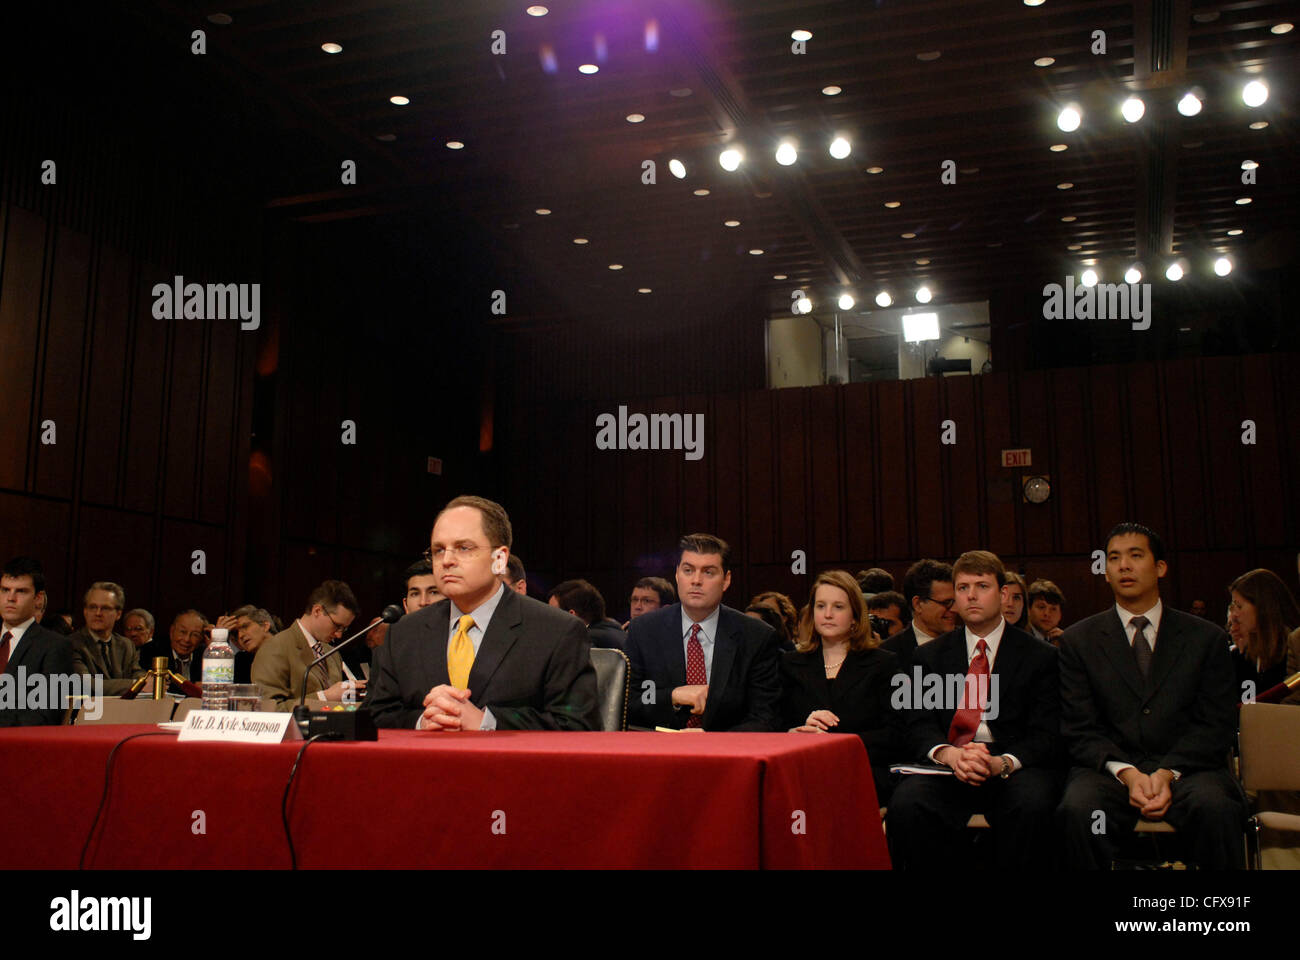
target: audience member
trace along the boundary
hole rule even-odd
[[[784,620],[781,616],[772,606],[765,604],[750,604],[744,612],[747,616],[761,620],[773,629],[777,635],[778,643],[778,649],[782,652],[794,651],[794,643],[787,633]]]
[[[626,635],[616,622],[605,616],[605,604],[603,596],[595,586],[583,579],[563,581],[549,592],[548,604],[577,616],[587,627],[588,638],[592,647],[624,650],[626,642]]]
[[[892,591],[895,589],[895,579],[892,574],[879,567],[873,567],[858,572],[856,580],[865,599],[870,600],[873,595],[877,593]]]
[[[642,577],[635,585],[630,598],[630,613],[629,620],[623,624],[623,630],[627,630],[632,620],[644,614],[676,602],[676,595],[673,586],[665,579],[658,577]]]
[[[1167,573],[1163,542],[1155,532],[1137,523],[1121,523],[1112,529],[1106,543],[1106,577],[1117,600],[1114,606],[1072,625],[1061,639],[1062,730],[1074,764],[1058,813],[1069,867],[1107,869],[1115,858],[1115,838],[1132,831],[1138,819],[1166,820],[1188,838],[1193,861],[1204,870],[1243,866],[1243,827],[1245,810],[1239,788],[1227,769],[1227,757],[1235,739],[1237,698],[1227,638],[1218,626],[1162,605],[1158,581]]]
[[[1060,793],[1062,762],[1059,739],[1060,700],[1056,649],[1005,623],[1000,609],[1004,569],[999,557],[985,550],[963,552],[951,569],[960,616],[966,625],[916,649],[914,661],[923,676],[944,684],[946,702],[936,709],[912,684],[909,721],[910,754],[952,768],[952,776],[913,775],[904,778],[895,791],[888,812],[888,841],[895,869],[932,869],[949,866],[969,817],[981,812],[990,824],[995,866],[1004,870],[1044,869],[1051,865],[1053,813]]]
[[[439,589],[432,565],[429,560],[422,558],[406,568],[402,576],[405,584],[402,605],[405,613],[409,614],[444,599],[443,595]]]
[[[1060,626],[1064,598],[1059,588],[1051,581],[1039,578],[1030,585],[1027,593],[1029,632],[1035,637],[1055,644],[1064,631]]]
[[[526,570],[522,560],[512,552],[507,559],[506,571],[501,575],[504,583],[516,592],[522,595],[527,595],[527,585]]]
[[[145,670],[150,666],[145,660],[145,651],[153,639],[156,624],[155,619],[149,611],[142,608],[136,608],[127,612],[123,618],[124,633],[131,641],[137,652],[140,666]]]
[[[251,667],[257,651],[275,632],[273,618],[269,612],[250,604],[239,607],[229,615],[233,620],[233,633],[235,650],[235,683],[251,683]]]
[[[197,610],[189,609],[178,613],[174,618],[168,632],[167,640],[161,644],[157,638],[150,648],[142,652],[142,666],[146,669],[150,668],[155,657],[168,657],[168,670],[189,681],[201,682],[203,653],[207,642],[205,627],[210,630],[205,616]]]
[[[1194,599],[1190,605],[1189,611],[1192,615],[1203,618],[1207,617],[1207,606],[1205,601],[1200,599]]]
[[[386,643],[375,650],[368,704],[377,726],[438,731],[510,729],[599,730],[597,686],[586,633],[578,619],[508,588],[498,579],[505,570],[513,535],[507,511],[495,502],[473,495],[454,498],[435,518],[428,555],[446,600],[407,615],[391,627]]]
[[[782,593],[774,591],[765,591],[754,596],[750,601],[750,605],[767,605],[781,615],[786,627],[786,633],[792,639],[797,636],[800,616],[790,597]]]
[[[30,557],[17,557],[6,562],[0,574],[0,673],[12,677],[11,684],[24,683],[25,705],[20,709],[15,701],[0,704],[0,727],[58,725],[63,720],[64,704],[51,702],[32,703],[32,680],[43,680],[40,686],[52,694],[58,689],[57,677],[69,678],[74,672],[72,646],[68,639],[42,627],[36,620],[37,598],[45,595],[45,579],[41,565]],[[11,826],[22,826],[13,821],[11,809]]]
[[[1269,570],[1257,568],[1239,577],[1230,585],[1229,632],[1234,644],[1232,657],[1240,700],[1250,699],[1282,682],[1287,676],[1287,645],[1289,633],[1300,627],[1300,610],[1293,596],[1283,581]]]
[[[906,629],[910,620],[904,620],[907,604],[901,593],[891,590],[876,593],[866,602],[869,615],[873,621],[873,629],[884,639],[897,635]],[[874,621],[879,621],[878,625]]]
[[[327,580],[312,591],[307,600],[303,613],[288,629],[270,637],[256,652],[251,671],[251,680],[262,687],[263,704],[279,712],[290,712],[298,704],[308,667],[316,658],[332,650],[331,640],[339,640],[358,612],[357,600],[350,587],[342,581]],[[351,691],[365,686],[366,680],[344,681],[339,657],[334,656],[315,666],[307,677],[306,695],[309,701],[342,701]]]
[[[124,589],[116,583],[103,581],[92,584],[85,595],[83,609],[86,625],[71,635],[75,671],[84,676],[103,676],[103,693],[108,696],[119,696],[127,691],[144,671],[139,666],[138,651],[131,641],[112,631],[122,614],[125,603]]]
[[[835,570],[819,574],[814,583],[807,609],[800,623],[796,649],[781,656],[782,699],[781,706],[782,725],[792,732],[857,734],[867,749],[879,805],[886,805],[890,794],[890,764],[896,759],[898,735],[897,715],[891,706],[891,679],[897,669],[896,655],[878,648],[869,627],[866,602],[855,579],[845,571]]]
[[[904,576],[903,591],[906,607],[910,609],[911,623],[907,628],[887,638],[881,646],[898,655],[900,668],[905,673],[909,673],[916,650],[936,638],[947,634],[956,627],[957,619],[953,609],[955,602],[951,565],[932,559],[922,559],[910,567]]]
[[[1002,589],[1002,613],[1004,618],[1009,624],[1027,632],[1031,632],[1027,619],[1026,608],[1027,585],[1023,576],[1017,572],[1007,571],[1006,576],[1006,582]]]
[[[731,584],[731,551],[726,542],[710,534],[691,534],[680,539],[676,580],[680,602],[632,620],[626,648],[631,665],[631,695],[628,707],[631,725],[693,730],[771,731],[777,729],[780,692],[777,635],[767,625],[722,604],[722,597]]]

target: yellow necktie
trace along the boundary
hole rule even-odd
[[[466,614],[459,618],[457,630],[449,645],[447,655],[449,676],[451,685],[458,688],[465,688],[475,656],[473,645],[468,632],[475,624],[471,615]]]

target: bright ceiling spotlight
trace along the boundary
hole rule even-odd
[[[893,300],[892,296],[886,291],[881,290],[874,298],[877,305],[883,308],[888,307],[892,304]]]
[[[812,38],[812,33],[805,29],[795,29],[791,34],[791,38],[796,41],[805,42]]]
[[[1241,95],[1244,103],[1249,107],[1259,107],[1267,101],[1269,92],[1266,84],[1259,80],[1252,80],[1243,87]]]
[[[742,162],[743,156],[739,150],[733,148],[729,148],[720,152],[718,160],[721,167],[728,172],[732,172],[736,171]]]
[[[686,176],[686,169],[683,163],[677,157],[669,160],[669,169],[673,176],[679,179],[684,179]]]
[[[1251,160],[1244,160],[1241,165],[1241,169],[1246,170],[1250,170],[1258,168],[1259,165],[1257,161]]]
[[[835,96],[842,92],[842,87],[832,84],[822,88],[822,93],[827,96]]]
[[[321,49],[328,54],[335,54],[340,53],[343,49],[341,45],[335,42],[326,42],[321,45]]]
[[[1165,273],[1166,278],[1171,281],[1176,282],[1182,279],[1183,275],[1183,269],[1179,263],[1175,262],[1169,265]]]
[[[394,95],[390,97],[390,102],[396,105],[408,105],[410,102],[409,98],[403,95]]]
[[[1057,121],[1058,128],[1065,132],[1072,132],[1076,130],[1080,127],[1082,118],[1081,110],[1075,105],[1069,105],[1061,110],[1058,116]]]
[[[588,64],[583,64],[578,67],[579,72],[585,75],[593,75],[599,71],[599,67],[595,64],[587,63]]]
[[[546,6],[538,4],[539,5],[532,5],[526,8],[526,13],[531,16],[536,17],[546,16],[549,11]]]
[[[1124,278],[1126,283],[1132,285],[1140,283],[1143,275],[1140,269],[1137,265],[1132,265],[1125,273]]]
[[[1215,260],[1213,267],[1214,271],[1218,276],[1223,277],[1227,276],[1233,270],[1233,265],[1230,259],[1226,257],[1221,257]]]
[[[1135,123],[1143,117],[1145,110],[1145,105],[1143,100],[1138,97],[1129,97],[1123,103],[1121,107],[1121,112],[1125,120],[1130,123]]]
[[[1081,284],[1085,287],[1092,287],[1096,285],[1099,278],[1097,272],[1090,268],[1083,271],[1080,277]]]
[[[1177,109],[1180,114],[1187,117],[1198,115],[1202,108],[1202,102],[1195,94],[1188,92],[1177,102]]]
[[[842,293],[838,299],[838,305],[841,310],[847,311],[852,309],[856,302],[853,296],[848,293]]]
[[[836,159],[845,159],[851,154],[851,145],[848,139],[838,135],[831,143],[829,147],[829,152],[832,157]]]
[[[789,166],[793,164],[797,161],[797,151],[794,145],[789,141],[783,141],[778,147],[775,153],[775,158],[778,163],[784,166]]]
[[[927,286],[920,286],[915,293],[915,298],[917,302],[924,304],[929,302],[932,298],[932,294],[930,290]]]
[[[797,299],[796,304],[799,313],[804,314],[810,313],[813,308],[811,298],[804,296]]]

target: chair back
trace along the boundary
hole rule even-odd
[[[630,664],[627,657],[621,650],[609,648],[591,648],[590,658],[596,673],[601,731],[621,731],[626,729],[628,690],[630,679]]]
[[[1281,704],[1249,703],[1242,706],[1239,719],[1240,773],[1243,786],[1248,790],[1300,790],[1300,707]]]
[[[201,708],[202,700],[196,697],[187,697],[176,703],[174,712],[171,718],[175,722],[183,721],[191,710],[197,709]]]

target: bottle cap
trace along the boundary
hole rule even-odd
[[[214,643],[218,641],[223,642],[227,641],[228,631],[226,628],[214,628],[211,632],[211,639]]]

